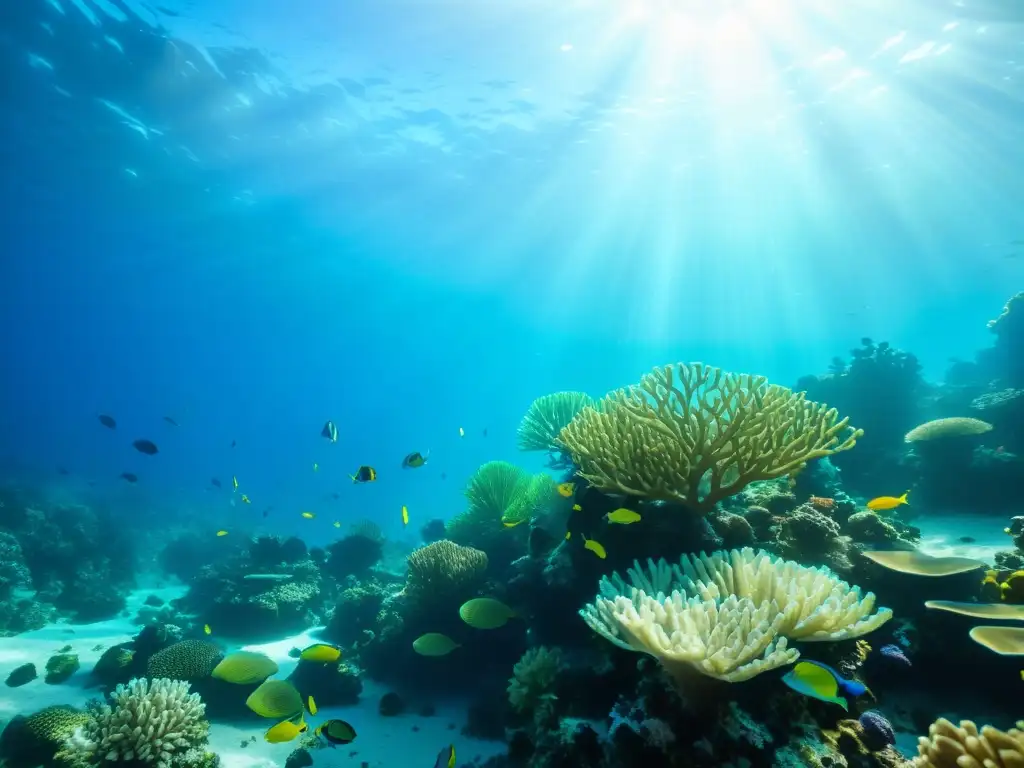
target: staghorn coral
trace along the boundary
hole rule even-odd
[[[551,691],[562,666],[561,654],[557,648],[553,649],[542,646],[526,651],[513,668],[513,676],[509,681],[507,691],[510,705],[518,712],[533,711],[543,702],[554,700],[554,695]]]
[[[521,451],[558,451],[558,435],[584,408],[595,406],[595,400],[584,392],[564,391],[538,397],[530,406],[517,431],[517,444]]]
[[[224,653],[217,645],[207,641],[195,639],[187,639],[173,644],[157,652],[148,660],[147,675],[151,678],[167,678],[175,680],[191,681],[203,679],[209,676],[216,665],[222,660]]]
[[[205,750],[209,728],[205,715],[205,707],[197,693],[189,693],[189,683],[164,679],[143,679],[132,679],[127,685],[118,685],[111,695],[111,705],[93,700],[88,707],[89,719],[70,737],[58,757],[76,766],[100,766],[121,761],[131,761],[160,768],[182,768],[207,764]]]
[[[579,475],[601,490],[658,500],[679,502],[698,512],[708,512],[718,501],[737,493],[752,482],[798,473],[809,461],[853,448],[861,431],[848,432],[848,422],[827,406],[807,401],[803,394],[769,383],[763,376],[734,375],[700,363],[668,365],[644,376],[638,385],[614,392],[601,401],[601,408],[585,408],[558,436],[581,469]]]
[[[679,566],[648,560],[646,571],[637,562],[628,572],[629,584],[617,574],[601,579],[599,596],[579,612],[583,620],[596,632],[621,648],[648,653],[656,657],[675,679],[691,667],[705,675],[731,682],[744,681],[762,672],[795,662],[800,652],[788,647],[788,640],[837,641],[859,637],[872,631],[891,618],[892,612],[884,607],[875,612],[875,597],[839,580],[828,568],[810,568],[749,549],[681,557]]]
[[[441,540],[415,550],[408,557],[408,571],[404,595],[415,603],[423,605],[453,599],[460,599],[476,590],[482,580],[488,564],[488,558],[485,552],[468,547],[461,546],[448,540]]]
[[[979,730],[973,721],[963,720],[958,727],[944,718],[939,718],[930,726],[928,736],[918,738],[918,755],[910,764],[916,768],[994,768],[1018,768],[1024,764],[1024,722],[1018,722],[1017,727],[1004,732],[990,726],[984,726]]]

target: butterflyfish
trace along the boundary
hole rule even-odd
[[[323,737],[332,746],[336,744],[348,744],[355,740],[357,734],[355,730],[348,722],[338,719],[333,719],[323,722],[315,731],[316,735]]]
[[[307,511],[303,511],[305,512],[301,512],[301,516],[306,519],[312,519],[316,517],[315,513]]]
[[[413,648],[416,653],[423,656],[434,657],[444,656],[461,646],[446,635],[438,633],[427,633],[417,638],[413,643]]]
[[[471,599],[463,604],[459,610],[460,616],[465,623],[476,629],[495,629],[504,626],[510,618],[517,616],[514,611],[502,602],[493,598],[484,597]]]
[[[404,468],[418,468],[425,465],[429,456],[429,451],[426,456],[418,452],[412,452],[403,459],[402,466]]]
[[[226,530],[221,529],[216,532],[216,536],[218,537],[222,537],[228,535],[228,531]]]
[[[575,490],[575,484],[570,482],[565,482],[567,483],[562,483],[557,486],[557,490],[560,495],[565,498],[568,498],[572,496]]]
[[[154,455],[159,452],[157,446],[152,441],[145,439],[138,439],[133,442],[133,446],[140,452],[147,455]]]
[[[631,524],[641,520],[641,515],[635,511],[624,508],[620,508],[608,513],[605,517],[609,523],[622,524]]]
[[[307,699],[307,709],[311,715],[316,715],[318,710],[314,699],[312,695],[309,695]]]
[[[408,525],[409,521],[409,516],[407,506],[403,505],[401,509],[401,513],[403,525]]]
[[[888,496],[883,496],[872,499],[866,503],[867,508],[873,511],[887,511],[892,510],[902,505],[908,505],[907,497],[910,491],[908,491],[898,497]]]
[[[203,628],[204,634],[209,635],[213,632],[212,631],[211,628],[209,624],[205,624]]]
[[[242,494],[240,498],[243,503],[247,504],[251,504],[251,500],[249,498],[246,494]]]
[[[830,666],[814,661],[804,660],[799,662],[781,679],[785,684],[797,692],[809,697],[836,704],[848,711],[847,697],[855,698],[867,692],[868,688],[858,681],[846,679]]]
[[[242,650],[232,653],[226,656],[216,665],[211,673],[211,677],[233,684],[242,685],[248,685],[261,683],[274,674],[278,672],[278,665],[269,657],[262,653]]]
[[[317,643],[302,650],[299,655],[300,660],[311,662],[326,663],[333,663],[338,661],[341,657],[341,652],[338,647],[325,643]]]
[[[369,466],[363,465],[358,468],[355,474],[349,476],[351,477],[353,483],[366,483],[376,481],[377,477],[377,473],[376,470]]]
[[[245,703],[250,710],[263,717],[274,718],[284,717],[292,718],[301,714],[304,708],[299,691],[290,683],[284,680],[271,679],[264,682],[254,691],[250,694]]]
[[[449,745],[441,750],[436,759],[434,768],[455,768],[456,754],[454,745]]]
[[[281,722],[267,730],[264,737],[267,742],[272,743],[282,743],[291,741],[308,730],[308,726],[301,717],[297,722],[289,719]]]
[[[332,443],[336,443],[338,438],[338,431],[336,425],[329,419],[321,430],[321,435]]]
[[[606,559],[607,553],[604,547],[598,542],[592,539],[587,539],[585,535],[581,534],[584,541],[584,548],[592,552],[601,559]]]

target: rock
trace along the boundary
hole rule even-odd
[[[69,678],[79,669],[80,665],[77,654],[69,653],[56,654],[49,659],[46,664],[46,674],[43,682],[49,684],[59,684],[65,681]]]
[[[382,696],[379,705],[379,712],[381,716],[396,716],[402,714],[405,710],[405,704],[401,697],[395,692],[388,692]]]
[[[34,663],[26,663],[14,669],[9,675],[6,680],[7,687],[19,687],[37,678],[37,671]]]

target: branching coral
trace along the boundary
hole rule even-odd
[[[1004,732],[990,726],[985,726],[980,729],[971,721],[961,721],[959,727],[944,718],[940,718],[930,726],[928,737],[919,737],[918,756],[911,763],[916,768],[1005,768],[1019,768],[1024,765],[1024,722],[1018,722],[1017,727]]]
[[[799,472],[808,461],[852,448],[862,432],[848,429],[847,419],[840,420],[836,411],[758,376],[730,374],[700,363],[668,365],[644,376],[639,385],[611,393],[595,408],[586,408],[560,433],[559,442],[567,448],[581,469],[579,474],[600,490],[659,500],[679,502],[697,511],[707,512],[719,501],[738,492],[751,483]]]
[[[554,699],[552,689],[558,674],[562,667],[561,655],[558,650],[541,646],[526,651],[513,668],[513,676],[509,681],[507,692],[511,706],[518,712],[533,711],[542,701]]]
[[[793,663],[800,653],[788,647],[788,640],[817,641],[840,641],[869,633],[891,618],[892,612],[884,607],[875,612],[875,598],[838,579],[826,568],[810,568],[749,549],[683,556],[678,566],[648,560],[646,571],[637,563],[628,572],[629,584],[617,574],[601,580],[599,596],[579,613],[592,629],[621,648],[652,654],[676,678],[690,666],[705,675],[732,682],[746,680],[766,670]]]
[[[71,764],[79,766],[97,766],[118,761],[132,761],[161,768],[180,768],[202,764],[209,726],[205,716],[205,707],[197,693],[189,693],[189,683],[164,679],[149,680],[143,677],[118,686],[111,695],[112,705],[94,701],[89,704],[89,720],[71,736],[60,756]]]
[[[482,551],[458,545],[448,540],[441,540],[415,550],[408,557],[408,571],[405,595],[415,602],[424,603],[460,597],[474,590],[482,580],[488,564],[487,555]]]
[[[558,449],[557,439],[561,431],[586,407],[594,407],[595,400],[585,393],[573,391],[564,391],[543,396],[534,400],[523,419],[517,431],[517,440],[519,449],[525,451],[549,451]]]

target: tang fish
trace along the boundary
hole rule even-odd
[[[333,663],[338,661],[341,657],[341,652],[338,647],[325,643],[317,643],[302,650],[299,655],[300,660],[312,662],[325,663]]]
[[[908,505],[907,497],[910,491],[906,491],[901,497],[883,496],[875,498],[867,502],[866,507],[873,511],[885,511],[892,510],[902,505]]]
[[[409,453],[403,460],[402,465],[403,468],[416,468],[424,466],[426,464],[429,457],[429,450],[426,456],[418,452]]]
[[[864,694],[868,691],[867,687],[858,681],[846,679],[830,666],[814,661],[804,660],[798,662],[782,679],[783,683],[799,693],[812,698],[837,704],[848,712],[847,696],[854,698]]]
[[[624,508],[620,508],[608,513],[605,517],[609,523],[622,524],[629,524],[637,522],[641,520],[641,515],[635,511]]]
[[[588,539],[585,535],[581,534],[584,544],[585,549],[592,551],[595,555],[601,559],[606,559],[607,553],[604,547],[598,542],[592,539]]]
[[[281,722],[267,730],[264,737],[267,742],[272,743],[282,743],[291,741],[301,734],[307,731],[308,727],[301,717],[297,722],[290,720],[286,720]]]
[[[364,465],[359,467],[357,471],[354,475],[349,475],[353,483],[364,483],[376,481],[377,477],[377,474],[376,470],[368,466]]]
[[[336,443],[338,438],[338,431],[336,426],[332,420],[328,420],[322,429],[321,435],[332,443]]]

